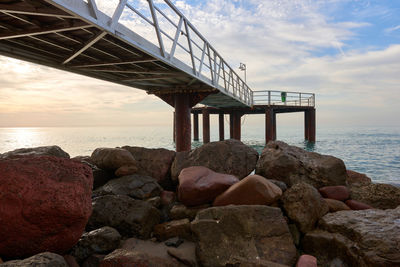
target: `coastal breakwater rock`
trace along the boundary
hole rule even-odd
[[[37,156],[51,156],[69,159],[70,155],[59,147],[60,146],[45,146],[30,148],[24,148],[18,149],[4,153],[5,154],[0,154],[0,158],[11,158],[25,156],[30,156],[28,157]]]
[[[25,259],[23,260],[14,260],[6,262],[2,264],[0,264],[1,267],[20,267],[35,266],[42,267],[46,266],[53,267],[70,267],[63,257],[57,254],[52,253],[48,252],[44,252]]]
[[[151,149],[140,147],[125,146],[121,148],[129,151],[138,163],[138,170],[137,174],[153,177],[159,183],[162,185],[168,185],[171,175],[170,171],[172,163],[174,160],[176,152],[169,150],[160,148],[158,149]]]
[[[191,224],[191,228],[197,240],[197,255],[202,265],[206,267],[231,266],[251,266],[258,261],[269,261],[274,263],[292,266],[296,260],[296,250],[286,222],[280,209],[266,206],[256,205],[242,205],[240,206],[229,206],[209,208],[198,213],[195,220]]]
[[[45,251],[63,253],[70,249],[79,239],[82,234],[91,212],[91,191],[93,180],[91,169],[85,165],[68,159],[45,156],[25,156],[20,158],[0,159],[0,226],[0,255],[5,258],[27,257]]]
[[[352,185],[350,188],[350,194],[352,199],[356,200],[371,206],[375,208],[382,209],[394,209],[400,205],[400,188],[389,184],[375,184],[371,183],[371,184],[359,186],[357,185]]]
[[[323,155],[313,152],[308,152],[303,149],[293,146],[292,146],[280,141],[270,141],[263,151],[257,164],[255,173],[269,179],[273,179],[283,181],[290,187],[295,184],[301,182],[307,183],[317,188],[333,185],[345,185],[347,177],[346,168],[344,162],[341,160],[332,156]]]
[[[186,168],[180,172],[179,177],[178,197],[181,202],[187,206],[196,206],[213,202],[215,198],[226,190],[232,185],[239,181],[235,176],[221,173],[217,173],[205,167],[197,166]]]
[[[135,170],[132,174],[138,170],[138,163],[131,154],[131,153],[126,150],[118,148],[98,148],[93,151],[91,157],[91,161],[98,167],[104,170],[117,171],[121,167],[125,169],[129,166],[129,168]]]
[[[331,261],[341,262],[341,266],[390,267],[400,266],[400,207],[395,209],[381,210],[341,211],[328,214],[321,218],[318,229],[306,234],[303,241],[303,248],[306,253],[310,253],[318,258],[318,262],[323,266],[330,266]]]
[[[212,142],[204,145],[189,152],[178,152],[171,167],[171,176],[173,181],[177,182],[180,173],[182,169],[193,166],[203,166],[209,168],[215,172],[233,175],[240,179],[247,177],[255,168],[258,159],[258,155],[257,151],[237,140],[231,139],[226,141]]]

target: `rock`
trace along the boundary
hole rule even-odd
[[[345,203],[347,206],[353,210],[358,210],[373,209],[373,207],[361,202],[354,200],[347,200]]]
[[[171,170],[171,175],[173,180],[176,181],[182,169],[192,166],[203,166],[209,168],[215,172],[229,174],[237,177],[240,179],[244,178],[250,174],[255,168],[258,158],[258,154],[256,150],[245,145],[241,142],[237,140],[232,139],[218,142],[212,142],[204,145],[189,152],[178,152],[172,165]]]
[[[314,256],[308,255],[301,255],[297,262],[296,267],[318,267],[317,264],[317,260]]]
[[[87,225],[87,230],[93,230],[105,226],[110,226],[118,230],[121,235],[125,237],[130,237],[135,236],[141,238],[149,238],[153,228],[160,220],[160,212],[150,204],[145,201],[135,200],[127,196],[116,195],[118,196],[110,195],[98,197],[93,199],[93,211],[91,216]]]
[[[52,253],[48,252],[44,252],[33,256],[23,260],[18,260],[8,261],[2,264],[1,263],[1,267],[18,267],[35,266],[40,267],[44,266],[55,267],[69,267],[69,266],[62,256]]]
[[[237,263],[233,266],[246,267],[290,267],[287,265],[279,264],[277,263],[265,260],[255,259],[251,259],[238,257],[237,259],[236,257],[236,261]]]
[[[234,206],[214,207],[199,212],[192,224],[192,231],[197,239],[197,255],[202,265],[206,267],[211,266],[215,267],[219,266],[240,265],[241,262],[245,262],[249,259],[256,259],[270,261],[280,264],[293,265],[296,259],[296,250],[292,238],[285,220],[280,209],[266,206],[250,205],[245,205],[241,206]]]
[[[262,177],[258,175],[252,175],[245,178],[239,182],[233,185],[223,193],[216,198],[213,204],[215,206],[238,205],[267,205],[271,204],[275,202],[280,198],[282,194],[282,190],[277,186],[273,183]]]
[[[350,193],[349,189],[345,186],[326,186],[319,189],[320,194],[325,198],[334,199],[340,201],[344,201],[350,198]]]
[[[89,156],[80,156],[72,158],[72,160],[85,164],[91,168],[92,169],[93,177],[93,189],[96,189],[101,186],[105,184],[110,180],[115,178],[114,173],[110,171],[103,170],[99,168],[94,164]]]
[[[199,266],[197,262],[196,253],[196,247],[195,243],[191,242],[185,242],[178,248],[168,248],[167,251],[168,254],[177,259],[181,262],[188,266],[196,267]]]
[[[137,166],[138,164],[134,158],[129,151],[123,149],[117,148],[98,148],[93,151],[91,156],[91,160],[93,161],[95,165],[102,169],[114,171],[118,169],[123,166]]]
[[[179,176],[178,198],[181,202],[187,206],[195,206],[204,204],[212,202],[216,197],[226,190],[232,185],[239,181],[235,176],[213,172],[213,171],[205,167],[197,166],[191,167],[182,170]]]
[[[368,184],[370,185],[358,186],[353,186],[350,188],[351,192],[351,198],[369,205],[375,208],[382,209],[391,209],[395,208],[400,205],[400,188],[394,186],[389,184]]]
[[[178,247],[183,243],[184,243],[184,240],[178,237],[175,237],[171,238],[165,241],[164,244],[169,247],[173,247],[177,248]]]
[[[106,226],[84,234],[77,244],[72,248],[71,254],[80,262],[81,262],[93,254],[106,254],[112,251],[118,247],[121,239],[121,236],[116,229]]]
[[[343,161],[332,156],[324,155],[312,152],[308,152],[298,147],[292,146],[280,141],[273,141],[268,143],[262,153],[257,165],[255,173],[260,175],[269,179],[274,179],[285,182],[290,187],[296,183],[303,182],[310,184],[317,188],[333,185],[345,185],[347,176],[346,169]]]
[[[28,257],[44,251],[48,251],[63,254],[77,242],[82,234],[91,212],[91,191],[93,180],[92,173],[89,167],[69,159],[46,156],[26,157],[0,160],[0,240],[0,255],[9,258],[15,258]]]
[[[293,224],[288,224],[289,230],[291,234],[295,245],[298,246],[300,245],[301,234],[296,225],[296,224],[291,223]]]
[[[159,224],[154,227],[154,236],[160,241],[164,241],[170,238],[174,237],[178,237],[190,240],[192,239],[190,227],[190,223],[189,219],[180,219],[182,220],[178,220],[162,223],[164,224]]]
[[[106,255],[98,254],[93,254],[86,259],[82,265],[82,267],[96,267],[100,266],[101,261],[105,258]]]
[[[2,154],[0,154],[0,158],[12,158],[28,156],[28,157],[37,156],[52,156],[62,158],[70,159],[70,155],[66,152],[62,150],[59,146],[41,146],[43,147],[25,148],[18,149]]]
[[[371,180],[372,179],[368,177],[364,174],[356,172],[351,170],[347,170],[347,175],[348,175],[347,179],[347,183],[350,185],[368,185],[372,183]]]
[[[146,202],[150,203],[153,207],[157,208],[157,209],[161,207],[161,198],[157,196],[158,197],[155,197],[147,199],[146,198]]]
[[[176,198],[176,194],[174,192],[168,191],[162,191],[160,195],[161,200],[161,204],[164,206],[169,206],[173,204],[175,202]]]
[[[180,262],[173,257],[168,254],[167,251],[168,247],[161,243],[157,243],[150,241],[145,241],[131,238],[127,240],[122,247],[107,255],[102,261],[100,265],[102,267],[124,267],[128,266],[153,267],[182,267],[187,265]]]
[[[341,201],[340,201],[333,199],[326,198],[324,199],[327,204],[329,208],[329,212],[334,212],[344,210],[351,210],[349,206],[348,206],[344,203]]]
[[[154,178],[148,176],[136,175],[131,175],[112,180],[93,192],[94,196],[111,195],[126,195],[136,199],[146,199],[154,197],[159,196],[162,190],[161,186],[158,184]]]
[[[175,157],[175,152],[170,150],[164,149],[151,149],[139,147],[134,147],[124,146],[122,148],[130,152],[133,156],[138,162],[139,169],[138,174],[150,176],[156,179],[160,184],[165,185],[169,184],[170,176],[170,171],[172,163]]]
[[[79,265],[75,257],[71,255],[64,255],[63,257],[65,261],[69,267],[79,267]]]
[[[325,267],[327,263],[338,257],[345,264],[341,266],[358,266],[389,267],[400,266],[400,208],[392,210],[371,210],[349,211],[341,211],[334,213],[330,213],[321,218],[319,225],[320,229],[307,233],[303,241],[303,247],[306,253],[310,253],[318,258],[318,263]]]
[[[3,263],[3,261],[0,257],[0,263]]]
[[[134,165],[126,165],[122,166],[115,171],[115,176],[120,177],[126,176],[134,174],[138,172],[138,166]]]
[[[187,207],[182,204],[178,203],[172,207],[169,213],[169,217],[174,220],[178,220],[187,218],[191,221],[194,219],[199,211],[209,208],[211,206],[208,204],[195,207]]]
[[[285,192],[287,190],[287,186],[284,182],[272,179],[266,179],[269,181],[273,183],[279,187],[282,191],[283,192]]]
[[[315,227],[318,220],[329,211],[328,205],[326,203],[322,198],[316,189],[310,185],[305,183],[300,183],[294,185],[285,192],[282,197],[283,207],[287,214],[289,218],[295,222],[301,232],[305,233],[311,230]]]

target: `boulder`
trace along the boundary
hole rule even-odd
[[[301,255],[298,260],[296,267],[318,267],[317,264],[317,260],[314,256],[308,255]]]
[[[283,203],[283,207],[287,214],[289,218],[295,222],[301,232],[305,233],[315,228],[316,224],[320,218],[328,212],[329,208],[327,204],[316,189],[310,185],[305,183],[296,184],[287,190],[283,195],[281,199]]]
[[[107,183],[93,192],[94,196],[111,195],[126,195],[136,199],[146,199],[154,197],[159,196],[162,190],[161,186],[158,184],[154,178],[148,176],[136,175],[130,175],[115,179],[111,180]]]
[[[147,240],[147,241],[132,238],[125,241],[122,247],[114,251],[106,256],[100,263],[100,267],[124,267],[128,266],[153,267],[182,267],[187,266],[168,254],[168,247],[162,243],[158,243]]]
[[[273,183],[279,187],[282,191],[283,192],[285,192],[287,190],[287,186],[284,182],[272,179],[266,179],[269,181]]]
[[[364,203],[354,200],[347,200],[345,203],[347,206],[353,210],[358,210],[373,209],[373,207]]]
[[[177,259],[181,262],[188,266],[195,267],[199,266],[197,262],[196,251],[196,244],[192,242],[188,242],[186,241],[178,247],[176,248],[172,247],[167,249],[167,253],[171,256]]]
[[[93,161],[95,165],[102,169],[114,171],[118,169],[123,166],[137,166],[138,164],[137,162],[131,154],[131,153],[126,150],[118,148],[98,148],[93,151],[91,156],[91,160]]]
[[[18,267],[35,266],[42,267],[40,266],[62,267],[69,267],[69,266],[62,256],[52,253],[48,252],[44,252],[25,259],[23,260],[18,260],[8,261],[0,265],[2,267]]]
[[[180,219],[182,220],[177,220],[171,221],[156,225],[154,228],[154,236],[160,241],[164,241],[173,237],[179,237],[184,239],[191,240],[192,236],[190,228],[190,223],[189,219]]]
[[[235,176],[242,179],[249,175],[255,168],[258,159],[258,155],[257,151],[237,140],[232,139],[218,142],[212,142],[204,145],[189,152],[178,152],[172,165],[171,170],[171,175],[173,180],[176,181],[182,169],[192,166],[204,166],[216,172],[228,174]]]
[[[368,185],[372,183],[371,180],[372,179],[368,177],[364,174],[356,172],[351,170],[347,170],[347,176],[348,174],[347,181],[348,185]]]
[[[146,199],[146,203],[147,202],[153,206],[158,209],[161,207],[161,198],[158,196],[152,198]]]
[[[351,198],[369,205],[375,208],[382,209],[391,209],[395,208],[400,205],[400,188],[389,184],[371,184],[366,185],[362,186],[356,186],[354,185],[350,187],[351,194]]]
[[[124,146],[122,148],[130,152],[137,161],[139,169],[138,174],[150,176],[156,179],[160,184],[165,185],[169,183],[170,177],[170,171],[172,163],[175,157],[175,152],[170,150],[160,148],[158,149],[152,149],[137,147]]]
[[[187,206],[195,206],[204,204],[212,202],[216,197],[226,190],[232,185],[239,181],[235,176],[226,174],[217,173],[205,167],[197,166],[191,167],[182,170],[179,176],[178,198],[181,202]]]
[[[115,171],[115,176],[120,177],[126,176],[134,174],[138,172],[138,167],[135,163],[135,165],[126,165],[122,166]]]
[[[18,149],[4,153],[5,154],[0,154],[0,158],[11,158],[27,156],[29,157],[36,156],[52,156],[62,158],[70,159],[70,155],[59,147],[60,146],[46,146],[30,148],[24,148]]]
[[[350,198],[350,193],[349,189],[345,186],[326,186],[319,189],[320,194],[325,198],[334,199],[340,201],[344,201]]]
[[[168,206],[172,205],[175,201],[176,200],[176,196],[175,192],[167,191],[165,190],[161,192],[160,196],[161,200],[161,204],[164,206]]]
[[[306,253],[310,253],[318,258],[318,261],[321,266],[328,266],[326,263],[338,258],[340,262],[345,263],[340,266],[352,266],[389,267],[400,266],[400,208],[390,210],[372,210],[350,211],[341,211],[327,214],[320,220],[319,227],[321,229],[307,233],[303,241],[303,247]]]
[[[194,219],[199,211],[209,208],[210,206],[209,204],[193,207],[187,207],[180,203],[175,204],[177,205],[172,206],[171,210],[169,212],[169,217],[173,220],[178,220],[187,218],[191,221]]]
[[[329,208],[329,212],[334,212],[344,210],[351,210],[349,206],[348,206],[344,203],[341,201],[340,201],[333,199],[326,198],[324,199],[327,204]]]
[[[115,178],[115,176],[113,172],[100,169],[94,164],[89,156],[79,156],[72,158],[72,160],[82,163],[88,166],[92,169],[93,177],[93,189],[96,189],[101,186],[105,184],[110,180]]]
[[[68,159],[46,156],[37,156],[0,160],[0,240],[0,254],[6,258],[27,257],[46,251],[63,254],[67,251],[78,241],[82,234],[91,212],[91,190],[93,181],[92,172],[88,166]]]
[[[296,250],[286,222],[280,209],[266,206],[256,205],[244,205],[242,206],[234,206],[214,207],[199,212],[192,224],[191,228],[197,240],[197,255],[202,265],[215,267],[220,266],[236,266],[247,262],[251,259],[270,261],[278,264],[293,265],[296,259]]]
[[[298,147],[292,146],[280,141],[272,141],[267,144],[261,155],[256,168],[256,174],[258,174],[269,179],[276,179],[284,182],[290,187],[296,183],[303,182],[310,184],[317,188],[333,185],[345,185],[347,176],[345,165],[342,160],[339,159],[332,156],[323,155],[313,152],[308,152]]]
[[[139,200],[135,200],[127,196],[117,195],[107,195],[95,198],[94,198],[92,203],[93,207],[93,211],[87,225],[87,230],[94,230],[106,226],[110,226],[118,230],[121,235],[125,237],[131,237],[133,236],[146,239],[150,237],[154,225],[158,224],[160,220],[160,212],[150,204],[145,201]]]
[[[84,234],[78,242],[72,249],[71,254],[76,258],[78,262],[81,262],[93,254],[106,254],[116,249],[120,245],[121,236],[116,229],[108,226],[103,227]]]
[[[258,175],[252,175],[245,178],[239,182],[233,185],[223,193],[217,197],[214,201],[213,206],[240,205],[267,205],[271,204],[275,202],[280,198],[282,194],[282,190],[277,186],[273,183],[262,177]]]

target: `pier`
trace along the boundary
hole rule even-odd
[[[276,140],[276,113],[305,112],[305,139],[315,142],[315,96],[311,94],[286,92],[286,100],[280,91],[252,91],[248,85],[196,28],[178,9],[170,0],[153,1],[147,0],[146,5],[141,5],[138,1],[120,0],[113,9],[99,9],[96,0],[13,0],[0,3],[0,54],[6,56],[142,90],[157,96],[174,108],[174,137],[177,151],[187,151],[191,149],[192,132],[191,113],[194,117],[194,140],[198,139],[198,114],[202,115],[204,144],[210,141],[209,115],[219,114],[220,122],[220,140],[225,138],[223,119],[224,114],[230,114],[230,137],[241,140],[241,117],[245,114],[266,114],[266,141]],[[131,27],[138,22],[142,27]],[[203,107],[195,106],[202,103]]]

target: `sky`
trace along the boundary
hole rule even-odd
[[[243,75],[238,68],[241,61],[247,65],[247,82],[252,90],[282,90],[316,93],[317,122],[318,126],[400,126],[400,1],[394,0],[204,0],[178,0],[175,4],[237,72]],[[68,73],[0,56],[0,127],[88,126],[113,126],[172,125],[172,107],[141,90]],[[302,121],[302,114],[284,115],[278,116],[278,124],[289,125]],[[99,6],[106,13],[112,11],[114,0],[97,0]],[[257,125],[265,120],[262,115],[248,116],[245,123]]]

